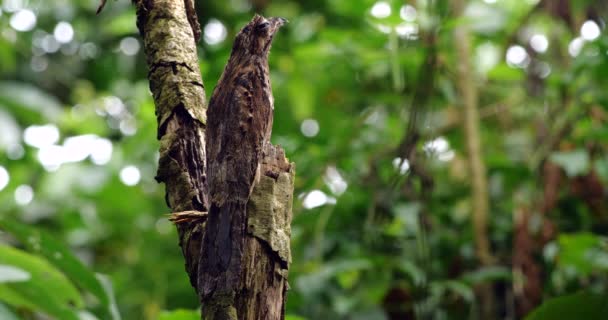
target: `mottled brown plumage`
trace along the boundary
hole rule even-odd
[[[274,34],[286,21],[281,18],[266,18],[256,15],[239,33],[235,39],[230,58],[210,100],[207,115],[206,141],[210,206],[205,236],[202,246],[199,274],[199,293],[203,302],[210,295],[233,293],[241,273],[241,260],[247,227],[246,205],[254,184],[264,144],[269,143],[273,116],[273,100],[268,68],[268,56]]]

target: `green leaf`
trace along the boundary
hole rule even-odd
[[[402,261],[404,262],[399,265],[400,270],[404,272],[410,276],[412,281],[414,285],[419,286],[423,286],[426,282],[426,276],[425,272],[412,262],[410,261]]]
[[[0,245],[0,264],[13,266],[23,270],[31,275],[31,278],[27,281],[0,284],[0,300],[16,306],[23,306],[41,311],[47,313],[60,319],[78,319],[74,307],[79,308],[83,306],[83,302],[78,291],[61,272],[57,270],[48,262],[38,257],[17,249],[4,245]]]
[[[608,296],[595,294],[586,292],[582,292],[574,294],[555,298],[546,301],[529,315],[525,320],[541,320],[570,319],[601,320],[606,318],[606,314],[608,311]]]
[[[112,320],[121,320],[120,311],[119,313],[117,302],[116,304],[115,296],[111,281],[108,276],[100,274],[96,274],[96,277],[102,286],[104,291],[106,295],[109,299],[108,311],[110,315]]]
[[[162,312],[158,319],[159,320],[199,320],[200,318],[200,311],[196,310],[177,309],[177,310],[170,311],[166,311]]]
[[[594,249],[599,249],[600,239],[596,236],[590,233],[578,233],[574,234],[564,234],[560,235],[558,241],[560,248],[558,263],[560,265],[574,267],[581,275],[589,275],[595,269],[595,255],[598,251]]]
[[[590,165],[590,161],[589,156],[586,150],[582,149],[572,150],[574,151],[560,152],[555,152],[550,156],[550,160],[564,169],[569,177],[583,175],[589,172]]]
[[[506,81],[513,82],[522,80],[524,76],[524,72],[520,69],[510,67],[505,63],[501,63],[489,71],[488,76],[490,80]]]
[[[97,297],[102,305],[107,309],[109,304],[109,300],[107,295],[94,273],[87,268],[71,251],[58,241],[52,237],[35,228],[4,218],[0,218],[0,227],[13,235],[29,250],[35,253],[43,256],[52,264],[59,269],[72,281],[80,287],[90,292]]]
[[[449,281],[442,282],[446,289],[448,289],[452,291],[463,298],[464,299],[469,302],[473,302],[475,297],[474,293],[472,288],[461,281],[449,280]]]
[[[349,289],[353,288],[358,282],[361,274],[359,270],[347,270],[347,271],[337,274],[336,278],[337,278],[338,283],[340,284],[342,288]]]
[[[17,320],[19,319],[7,306],[2,303],[0,303],[0,319],[7,320]]]

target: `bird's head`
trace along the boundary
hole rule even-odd
[[[267,55],[270,49],[273,38],[278,29],[288,21],[283,18],[268,18],[268,19],[256,14],[250,22],[240,30],[236,37],[233,47],[233,53],[239,51],[245,51],[254,55]]]

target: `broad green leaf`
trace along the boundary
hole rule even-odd
[[[177,309],[179,310],[167,311],[162,312],[158,319],[159,320],[199,320],[200,318],[200,311],[196,310]]]
[[[545,302],[524,319],[529,320],[542,320],[571,319],[600,320],[606,319],[606,315],[608,311],[608,296],[595,294],[586,292],[581,292],[575,294],[554,298]]]
[[[106,295],[109,299],[108,311],[110,315],[112,320],[121,320],[121,316],[116,301],[114,292],[111,281],[110,281],[109,277],[101,274],[96,274],[96,277],[102,286],[104,291]]]
[[[586,150],[582,149],[570,151],[564,152],[555,152],[550,156],[550,160],[558,165],[564,169],[569,177],[572,177],[588,173],[590,166],[590,161],[589,156]]]
[[[16,59],[17,55],[15,51],[16,48],[11,44],[9,40],[4,38],[0,38],[0,70],[13,71],[16,66]]]
[[[0,304],[0,319],[7,320],[17,320],[19,319],[5,304],[1,303]]]
[[[563,234],[559,236],[558,242],[560,247],[560,251],[558,261],[558,265],[574,267],[581,275],[589,275],[595,268],[595,261],[594,256],[601,240],[596,236],[590,233],[577,233],[575,234]]]
[[[20,307],[33,310],[39,309],[34,301],[30,298],[23,295],[18,292],[10,287],[6,285],[0,285],[0,301],[13,306]]]
[[[44,285],[39,283],[35,285],[27,285],[16,288],[10,285],[0,285],[0,300],[16,307],[38,311],[44,313],[62,320],[78,320],[77,312],[67,305],[63,305],[55,300],[53,294],[44,290]]]
[[[40,258],[17,249],[4,245],[0,245],[0,264],[14,266],[27,272],[31,275],[30,281],[7,283],[0,284],[0,299],[6,302],[17,306],[34,307],[38,310],[61,319],[77,319],[74,307],[79,308],[83,307],[83,301],[78,291],[69,281],[65,276],[46,261]]]
[[[92,271],[91,271],[79,260],[74,255],[69,249],[52,237],[40,230],[14,221],[6,218],[0,218],[0,228],[4,229],[14,236],[31,251],[35,253],[43,256],[52,264],[59,269],[71,280],[77,285],[82,288],[89,291],[96,296],[104,307],[108,309],[109,300],[102,286]]]

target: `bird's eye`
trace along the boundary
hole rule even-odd
[[[257,25],[256,28],[257,30],[262,31],[268,29],[268,28],[270,25],[271,24],[267,21],[266,21],[262,23]]]

